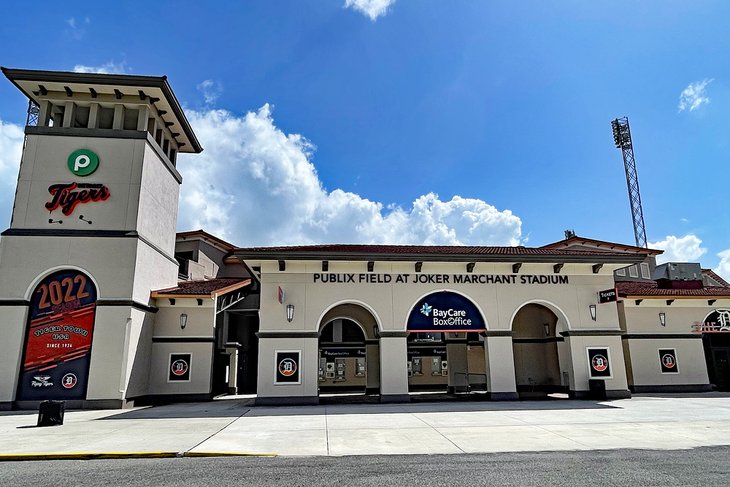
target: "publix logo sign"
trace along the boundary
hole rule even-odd
[[[78,205],[108,200],[110,196],[109,188],[105,184],[95,183],[71,182],[51,184],[48,188],[50,200],[45,203],[45,208],[51,213],[59,209],[63,215],[70,216]],[[67,157],[66,165],[73,175],[80,177],[85,177],[94,173],[99,168],[99,156],[89,149],[77,149]],[[48,223],[63,224],[63,220],[56,220],[50,217]],[[94,223],[84,216],[80,214],[79,219],[89,224]]]
[[[99,165],[99,158],[97,154],[90,150],[86,149],[78,149],[70,154],[68,157],[67,164],[69,169],[74,175],[84,177],[90,175],[96,171]]]
[[[413,332],[451,332],[482,331],[486,329],[486,325],[481,313],[474,303],[464,296],[450,291],[439,291],[428,295],[421,299],[410,312],[407,325],[407,330]]]

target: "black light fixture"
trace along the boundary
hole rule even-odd
[[[181,313],[179,319],[180,323],[180,327],[181,329],[185,329],[187,324],[188,315],[185,313]]]
[[[590,314],[593,321],[596,321],[597,317],[597,308],[596,304],[590,304],[589,307]]]
[[[664,327],[666,326],[666,315],[664,312],[660,312],[659,315],[659,317],[660,325]]]
[[[294,317],[294,313],[295,307],[293,304],[288,304],[286,307],[286,318],[288,322],[292,322]]]

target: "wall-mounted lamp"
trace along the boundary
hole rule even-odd
[[[545,323],[543,324],[545,336],[549,336],[550,332],[550,327],[549,323]]]
[[[589,307],[590,314],[593,321],[596,321],[597,315],[597,308],[596,304],[590,304]]]
[[[294,312],[295,306],[292,304],[288,304],[286,307],[286,318],[288,322],[292,322],[294,317]]]
[[[185,313],[181,313],[180,316],[179,320],[180,322],[180,327],[181,329],[185,329],[187,324],[188,315]]]
[[[660,312],[659,315],[659,317],[660,325],[664,327],[666,326],[666,315],[664,312]]]

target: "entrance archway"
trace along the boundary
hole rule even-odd
[[[453,393],[480,390],[486,391],[487,381],[484,332],[488,326],[480,309],[470,298],[455,291],[444,290],[429,293],[419,299],[411,309],[406,324],[406,329],[409,333],[407,340],[408,363],[407,364],[409,393],[427,390]]]
[[[730,390],[730,309],[716,309],[705,317],[702,329],[703,333],[702,338],[709,380],[718,390],[725,391]]]
[[[318,381],[320,393],[345,393],[380,394],[380,355],[378,336],[378,325],[374,316],[365,308],[357,304],[348,303],[338,305],[329,310],[321,319],[319,333],[319,356]]]
[[[515,315],[512,322],[512,336],[515,376],[517,391],[521,398],[544,397],[551,393],[568,392],[569,386],[569,379],[568,372],[561,367],[561,355],[568,353],[564,338],[558,334],[560,319],[557,314],[545,305],[536,303],[530,303],[521,307]]]

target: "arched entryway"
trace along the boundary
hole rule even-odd
[[[338,305],[329,310],[320,321],[319,338],[319,356],[318,381],[320,393],[347,393],[380,394],[380,377],[378,329],[377,321],[370,311],[357,304],[348,303]]]
[[[486,329],[486,322],[480,309],[470,298],[457,292],[445,290],[433,292],[421,297],[414,305],[409,313],[406,328],[408,332],[407,345],[408,360],[407,364],[409,393],[423,391],[432,391],[453,393],[458,392],[486,391],[487,379],[484,333]]]
[[[718,390],[725,391],[730,390],[730,309],[716,309],[705,317],[702,328],[702,339],[709,380]]]
[[[533,398],[544,397],[553,393],[567,393],[569,389],[569,375],[567,369],[560,364],[569,364],[569,350],[559,332],[564,325],[558,314],[545,304],[530,303],[521,307],[514,316],[512,323],[512,335],[515,375],[517,391],[521,398]]]

